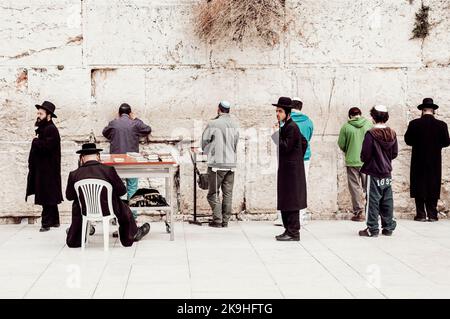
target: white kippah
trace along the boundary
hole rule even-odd
[[[231,103],[227,101],[221,101],[220,104],[223,108],[228,109],[231,107]]]
[[[387,107],[383,105],[378,105],[374,106],[374,109],[377,111],[382,112],[386,112],[387,114],[388,110]]]
[[[291,99],[294,101],[300,101],[302,100],[298,97],[295,97]]]

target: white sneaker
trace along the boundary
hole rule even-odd
[[[283,226],[283,224],[282,220],[278,219],[274,221],[274,225],[277,226]]]
[[[279,226],[283,226],[283,224],[282,217],[280,212],[277,212],[277,218],[274,222],[274,225]]]
[[[309,213],[307,212],[300,212],[300,225],[303,226],[308,224],[310,219]]]

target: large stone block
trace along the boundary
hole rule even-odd
[[[146,105],[145,70],[141,68],[127,68],[107,69],[98,68],[91,70],[91,103],[90,107],[92,112],[90,128],[94,130],[96,136],[102,136],[102,131],[109,121],[117,118],[119,106],[123,103],[128,103],[131,107],[136,116],[148,124],[151,117],[151,111]]]
[[[299,68],[295,70],[297,83],[294,93],[299,96],[303,102],[303,110],[312,120],[315,126],[314,131],[316,135],[338,135],[341,125],[347,120],[348,109],[353,106],[361,106],[360,90],[361,92],[360,73],[360,69],[348,68],[337,69],[331,68]]]
[[[450,52],[448,48],[450,47],[450,2],[446,0],[424,0],[424,4],[430,7],[429,16],[430,27],[429,34],[423,42],[423,62],[428,65],[433,66],[450,66]]]
[[[289,36],[290,44],[290,63],[297,64],[325,63],[338,64],[344,63],[349,64],[420,64],[420,41],[410,41],[411,34],[416,10],[420,4],[411,4],[407,1],[365,0],[320,0],[292,1],[287,2],[293,10],[294,22]]]
[[[425,97],[432,97],[434,100],[440,107],[437,112],[438,117],[448,122],[450,121],[450,90],[448,89],[450,86],[450,68],[441,68],[432,68],[414,69],[408,70],[407,77],[407,96],[406,103],[408,108],[407,112],[408,120],[411,120],[420,116],[420,112],[417,107]]]
[[[32,97],[34,103],[41,103],[45,100],[53,102],[56,107],[55,113],[59,117],[53,121],[59,129],[62,140],[81,137],[88,138],[89,133],[95,128],[95,124],[100,118],[93,116],[93,111],[90,102],[91,86],[89,70],[78,68],[64,68],[62,71],[55,67],[50,68],[34,69],[29,70],[29,77],[28,92]],[[31,118],[35,118],[35,108],[30,105],[28,112]]]
[[[368,110],[375,105],[378,104],[387,105],[389,112],[389,120],[387,124],[396,131],[398,135],[403,135],[406,130],[407,121],[406,114],[406,96],[407,86],[406,71],[402,69],[375,69],[363,71],[361,75],[361,104],[364,110]],[[364,114],[369,117],[368,113]]]
[[[206,64],[206,47],[193,33],[193,20],[192,3],[175,2],[171,1],[167,3],[138,0],[119,1],[89,0],[84,5],[86,17],[85,22],[86,51],[85,55],[87,63],[91,65],[119,65],[184,64]]]
[[[2,1],[0,8],[0,41],[7,44],[0,47],[0,65],[41,66],[58,65],[82,66],[82,44],[83,40],[81,18],[81,0],[62,0],[58,1],[46,0],[23,0],[21,1]]]
[[[227,70],[209,70],[193,68],[186,68],[166,69],[154,68],[148,70],[146,77],[146,108],[149,119],[154,128],[153,136],[171,137],[180,136],[198,141],[208,120],[214,118],[217,114],[217,106],[220,100],[228,100],[233,103],[235,99],[234,78],[234,72]]]

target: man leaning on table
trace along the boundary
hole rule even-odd
[[[102,133],[104,137],[110,140],[110,154],[125,154],[129,152],[139,153],[139,138],[147,136],[151,133],[151,127],[145,124],[142,120],[138,119],[132,111],[130,105],[124,103],[120,105],[118,112],[118,117],[112,121],[104,128]],[[129,201],[131,197],[135,194],[138,188],[138,178],[126,178],[127,190],[127,200]],[[133,211],[133,216],[136,220],[137,215],[136,211]]]

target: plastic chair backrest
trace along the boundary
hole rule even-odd
[[[112,186],[110,183],[100,179],[84,179],[79,181],[74,184],[80,206],[80,210],[83,207],[81,203],[80,196],[80,189],[82,193],[84,198],[86,213],[86,217],[91,218],[96,218],[98,219],[103,217],[102,207],[101,202],[101,195],[103,188],[106,188],[107,194],[107,200],[109,212],[106,216],[113,212],[112,203]]]

